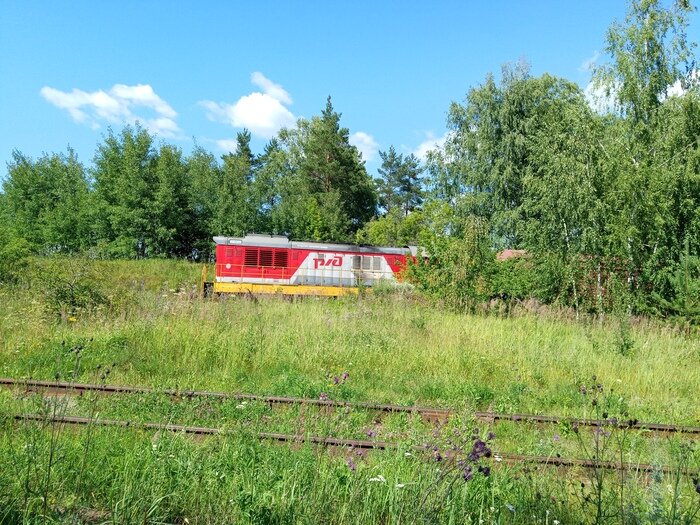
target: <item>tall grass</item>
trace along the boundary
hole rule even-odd
[[[318,397],[322,392],[334,398],[417,404],[435,404],[505,411],[549,412],[580,416],[577,395],[580,385],[593,375],[616,392],[636,418],[692,424],[700,419],[697,394],[700,383],[700,343],[697,337],[687,337],[670,327],[640,324],[629,327],[627,351],[619,352],[619,329],[615,319],[604,325],[528,315],[506,318],[460,314],[393,297],[333,300],[306,299],[290,302],[275,298],[226,298],[202,302],[191,290],[192,282],[151,285],[136,293],[121,281],[122,295],[134,294],[117,312],[106,309],[89,312],[66,324],[46,315],[39,290],[4,291],[0,301],[0,374],[18,377],[52,378],[57,371],[63,346],[91,342],[82,355],[86,371],[99,364],[115,364],[111,381],[171,387],[232,390]],[[332,378],[347,372],[350,378],[343,384],[334,386]]]
[[[201,267],[169,261],[87,263],[92,286],[106,300],[57,314],[41,273],[56,270],[56,261],[37,260],[23,286],[0,289],[0,375],[146,385],[157,387],[218,390],[455,407],[465,415],[474,409],[601,417],[580,390],[596,376],[613,411],[636,419],[691,424],[700,422],[700,340],[669,327],[640,321],[623,325],[615,319],[602,323],[528,314],[508,317],[469,315],[439,309],[415,297],[387,293],[335,300],[232,297],[200,301],[195,290]],[[621,522],[624,512],[608,516],[602,509],[632,508],[641,522],[672,515],[678,524],[690,518],[700,499],[685,476],[677,491],[665,477],[625,480],[624,505],[604,499],[618,497],[619,491],[601,491],[596,515],[586,515],[593,485],[589,480],[578,490],[582,473],[566,475],[495,466],[493,475],[465,481],[459,471],[404,450],[361,458],[351,452],[268,445],[253,437],[260,430],[327,433],[360,438],[371,428],[408,446],[448,439],[452,432],[469,432],[473,422],[461,418],[440,430],[439,437],[419,422],[399,417],[376,422],[367,413],[344,413],[330,419],[294,410],[274,414],[250,404],[243,412],[236,404],[174,403],[153,397],[102,399],[97,407],[79,399],[71,405],[71,412],[119,418],[211,424],[236,430],[234,434],[197,443],[181,436],[96,428],[86,433],[13,423],[12,415],[31,409],[32,400],[18,400],[6,393],[0,396],[0,413],[5,414],[0,443],[0,522],[85,521],[124,523],[415,523],[522,523]],[[499,432],[499,449],[525,453],[576,454],[576,442],[566,428],[536,432],[505,426]],[[695,451],[673,454],[682,444],[639,439],[631,439],[620,449],[623,459],[683,463],[688,469],[698,464]],[[50,501],[37,489],[48,477]],[[82,346],[78,367],[69,350]]]

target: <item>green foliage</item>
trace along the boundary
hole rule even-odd
[[[156,226],[152,219],[154,212],[153,206],[157,177],[155,171],[157,160],[152,138],[146,130],[138,126],[134,128],[127,125],[118,136],[110,130],[103,144],[99,145],[94,161],[93,177],[95,181],[96,231],[98,242],[102,243],[109,255],[119,257],[145,257],[152,253]]]
[[[155,163],[155,190],[152,204],[154,228],[152,246],[152,255],[173,257],[190,255],[194,247],[196,230],[195,231],[196,217],[191,200],[190,183],[187,174],[187,168],[182,158],[182,154],[180,150],[171,146],[164,145],[159,148]]]
[[[13,151],[13,160],[8,165],[8,175],[2,185],[5,218],[19,236],[27,240],[35,253],[45,254],[77,252],[89,246],[90,234],[91,210],[86,175],[74,152],[69,149],[67,155],[47,154],[34,161],[17,151]]]
[[[219,167],[213,155],[197,145],[185,161],[186,177],[189,182],[188,188],[190,208],[189,212],[193,218],[190,227],[192,237],[194,257],[209,260],[210,249],[212,242],[210,238],[213,234],[212,225],[212,218],[216,208],[218,198],[220,194],[219,185]]]
[[[508,260],[499,262],[493,265],[493,270],[490,276],[490,296],[496,297],[512,301],[524,301],[534,296],[537,297],[536,292],[541,274],[538,270],[537,266],[530,258],[520,257],[516,257]]]
[[[470,90],[464,104],[452,103],[448,117],[450,132],[444,147],[429,157],[431,199],[450,203],[458,217],[480,216],[489,222],[493,246],[523,249],[532,254],[534,263],[543,270],[529,295],[595,312],[609,311],[613,272],[624,285],[618,296],[625,298],[627,312],[649,313],[662,301],[673,301],[676,294],[671,278],[683,257],[682,239],[688,240],[688,255],[699,254],[700,171],[696,158],[700,99],[687,70],[693,46],[684,40],[689,6],[680,2],[667,9],[655,0],[632,1],[624,24],[613,24],[608,35],[608,49],[613,61],[595,71],[596,86],[618,102],[616,116],[593,113],[578,85],[546,75],[531,78],[527,64],[505,67],[500,84],[490,75],[482,85]],[[681,96],[670,96],[668,89],[677,82],[688,90]],[[445,235],[459,235],[452,229]]]
[[[65,323],[70,322],[75,322],[81,314],[92,311],[96,308],[108,306],[109,302],[103,290],[104,285],[101,277],[96,271],[95,267],[82,260],[70,258],[56,258],[47,260],[40,264],[34,266],[31,278],[35,290],[41,294],[47,313],[52,317],[60,320]]]
[[[495,261],[495,254],[490,246],[487,225],[479,218],[469,217],[460,225],[461,235],[449,237],[436,233],[424,237],[421,244],[429,254],[428,260],[419,260],[414,264],[409,265],[408,278],[422,290],[454,307],[462,309],[473,309],[477,305],[490,297],[490,277]]]
[[[382,178],[375,179],[380,206],[388,213],[398,210],[401,214],[406,215],[420,207],[423,201],[420,175],[423,170],[419,160],[412,154],[405,156],[397,153],[393,146],[386,152],[379,151],[382,164],[378,171]]]
[[[669,88],[680,79],[685,87],[692,79],[688,78],[694,45],[687,42],[687,26],[692,8],[689,1],[674,1],[669,8],[664,8],[660,0],[631,0],[624,24],[615,21],[609,29],[606,40],[606,52],[612,57],[612,63],[601,66],[594,72],[598,86],[603,88],[615,99],[618,108],[624,115],[629,116],[634,124],[639,123],[649,124],[655,117],[655,111],[663,102]]]
[[[13,230],[3,223],[1,213],[0,215],[0,283],[14,283],[20,278],[26,259],[31,252],[31,244],[26,240],[17,236]]]
[[[376,246],[398,246],[417,245],[426,225],[426,214],[421,210],[416,210],[405,216],[400,208],[394,208],[382,217],[374,218],[365,224],[363,228],[356,233],[356,243],[365,244]]]
[[[320,117],[314,117],[310,120],[300,120],[295,129],[281,131],[281,140],[287,149],[292,176],[291,187],[304,190],[290,214],[294,216],[289,224],[293,229],[288,230],[293,237],[310,238],[316,240],[340,240],[349,236],[375,215],[377,199],[373,183],[366,171],[357,149],[349,143],[349,130],[340,126],[340,114],[335,111],[329,97],[325,108]],[[314,214],[310,221],[299,221],[303,209]],[[329,232],[334,237],[323,239],[317,235]],[[318,219],[329,225],[324,228],[318,228]],[[307,199],[307,195],[314,196],[313,202]],[[328,200],[326,196],[336,194]]]
[[[278,133],[258,156],[251,149],[251,134],[246,130],[237,134],[235,151],[217,158],[197,145],[188,157],[174,146],[158,143],[144,128],[128,126],[118,133],[110,130],[98,147],[89,178],[71,150],[65,155],[45,155],[34,162],[15,150],[1,194],[2,219],[13,239],[25,239],[35,254],[90,252],[94,256],[134,258],[172,257],[211,260],[213,235],[243,235],[253,232],[287,235],[293,239],[384,245],[421,245],[435,257],[435,276],[422,278],[422,287],[452,304],[462,305],[496,297],[537,300],[574,308],[578,312],[662,315],[695,324],[698,300],[694,285],[700,242],[700,90],[694,73],[693,48],[685,35],[692,9],[685,0],[666,7],[661,0],[630,0],[626,20],[612,24],[605,40],[610,60],[594,70],[594,91],[612,103],[591,109],[590,92],[584,93],[576,83],[547,74],[534,77],[525,61],[504,66],[499,79],[491,75],[448,108],[446,143],[428,155],[426,179],[421,178],[423,167],[415,156],[399,154],[393,146],[382,152],[378,178],[372,179],[329,97],[323,112]],[[503,248],[527,251],[529,262],[490,263]],[[479,250],[473,252],[473,224],[480,223]],[[5,250],[21,253],[24,245],[9,242]]]
[[[254,159],[249,146],[250,134],[246,132],[237,134],[237,148],[235,153],[224,155],[223,160],[223,165],[219,173],[218,192],[215,202],[212,219],[209,229],[218,235],[243,236],[250,230],[256,213],[255,204],[251,194],[251,188],[252,172]]]
[[[700,257],[690,255],[686,252],[678,265],[668,278],[671,291],[671,299],[665,299],[657,294],[655,298],[666,315],[676,318],[688,324],[700,324]]]
[[[204,302],[182,292],[176,283],[196,281],[199,265],[153,258],[145,261],[86,261],[89,270],[106,276],[99,289],[109,296],[137,289],[132,308],[117,313],[112,308],[83,310],[75,322],[59,323],[40,314],[43,282],[33,281],[28,289],[0,289],[0,370],[3,376],[67,380],[165,388],[232,391],[367,401],[457,408],[457,416],[435,427],[407,414],[384,414],[377,425],[377,413],[349,407],[332,410],[307,405],[280,410],[265,403],[141,394],[39,398],[0,390],[0,472],[0,519],[11,521],[87,521],[193,523],[265,522],[352,523],[458,522],[481,515],[486,523],[594,523],[600,501],[607,523],[618,523],[621,508],[628,523],[692,523],[700,502],[693,483],[682,473],[698,467],[699,454],[677,438],[661,439],[615,427],[610,417],[693,425],[700,372],[697,337],[655,323],[632,321],[623,328],[633,351],[620,354],[617,318],[584,325],[550,316],[487,317],[425,306],[425,300],[386,295],[328,301],[231,298]],[[550,413],[565,417],[599,419],[599,434],[566,423],[534,427],[514,422],[498,422],[492,452],[585,458],[674,466],[678,473],[643,476],[600,469],[535,469],[482,460],[481,465],[494,466],[487,477],[473,467],[470,481],[452,455],[455,447],[469,453],[474,422],[469,413],[490,408],[522,413]],[[166,432],[86,425],[80,428],[43,422],[13,421],[15,415],[32,412],[48,417],[55,412],[103,420],[126,420],[219,427],[231,432],[198,440]],[[359,452],[261,441],[255,435],[261,431],[397,442],[399,450]],[[430,216],[437,226],[454,220],[436,212]],[[59,262],[33,258],[32,265]]]

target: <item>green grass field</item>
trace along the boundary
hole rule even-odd
[[[34,261],[26,285],[0,289],[0,376],[19,378],[53,379],[206,390],[452,407],[462,415],[437,429],[410,416],[382,417],[359,410],[329,414],[307,409],[273,410],[255,403],[172,402],[154,395],[42,400],[6,391],[0,393],[3,422],[0,453],[0,522],[221,523],[542,523],[695,523],[700,498],[690,478],[656,475],[640,478],[594,473],[508,467],[489,461],[490,476],[476,472],[464,481],[464,465],[432,459],[432,448],[471,450],[474,410],[552,414],[580,417],[614,417],[700,426],[700,339],[655,322],[614,319],[571,321],[564,315],[473,316],[444,310],[412,295],[384,293],[343,300],[257,298],[199,299],[195,289],[202,267],[169,261],[123,262]],[[19,425],[11,420],[16,413],[40,412],[147,421],[210,425],[230,429],[232,434],[199,442],[183,436],[94,427],[78,430],[47,423]],[[495,427],[494,451],[586,457],[595,438],[562,427],[540,428],[512,424]],[[600,457],[698,468],[700,455],[682,439],[612,432]],[[261,443],[254,436],[259,431],[292,432],[400,441],[399,451],[358,456],[355,452]],[[75,309],[55,297],[57,290],[77,284],[85,284],[86,303]],[[592,406],[591,385],[603,385]],[[428,453],[414,451],[428,442]]]

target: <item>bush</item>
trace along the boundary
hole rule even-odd
[[[530,258],[515,258],[499,262],[494,265],[490,278],[491,296],[509,300],[525,300],[534,296],[537,283],[537,269],[535,264]]]
[[[11,283],[16,282],[30,252],[30,245],[26,240],[17,236],[9,229],[0,225],[0,283]]]
[[[653,294],[658,306],[658,310],[664,315],[680,321],[688,326],[700,323],[700,257],[690,255],[686,253],[673,271],[669,273],[667,279],[671,294],[671,298],[665,298],[658,294]]]
[[[479,304],[490,298],[491,290],[490,279],[495,263],[495,254],[490,247],[487,227],[483,220],[471,216],[460,225],[461,235],[449,236],[437,234],[429,236],[422,244],[430,255],[427,261],[419,261],[408,266],[408,279],[421,290],[453,307],[473,309]]]
[[[34,288],[40,290],[47,312],[53,317],[59,318],[63,322],[74,321],[80,314],[94,309],[101,306],[108,306],[109,301],[103,290],[103,282],[95,268],[85,261],[69,258],[54,258],[43,260],[33,268],[32,282]]]

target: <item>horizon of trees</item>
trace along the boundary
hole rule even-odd
[[[628,310],[666,313],[700,311],[700,91],[693,55],[694,44],[685,40],[691,5],[680,1],[667,8],[658,0],[631,0],[625,21],[612,24],[605,39],[609,62],[593,71],[596,89],[615,104],[606,113],[593,110],[578,84],[549,74],[533,77],[526,63],[504,66],[499,81],[491,75],[448,108],[448,140],[422,165],[415,156],[398,154],[393,146],[380,153],[382,164],[375,179],[368,172],[329,98],[321,114],[280,132],[259,155],[251,152],[249,132],[238,133],[236,151],[218,158],[198,146],[186,157],[178,147],[160,142],[139,126],[108,132],[95,154],[92,168],[85,168],[70,149],[66,154],[46,154],[34,161],[15,150],[0,195],[0,243],[7,250],[41,254],[90,252],[107,257],[209,257],[212,235],[240,236],[249,232],[283,234],[298,239],[390,245],[421,244],[441,263],[431,274],[416,275],[423,288],[445,295],[447,287],[462,300],[494,295],[492,254],[503,248],[528,250],[538,265],[539,282],[528,284],[530,294],[579,306],[587,293],[593,310],[601,311],[615,286],[628,297]],[[671,96],[670,87],[682,85],[683,95]],[[480,279],[492,283],[488,286],[473,287]],[[437,270],[449,278],[436,278]]]

